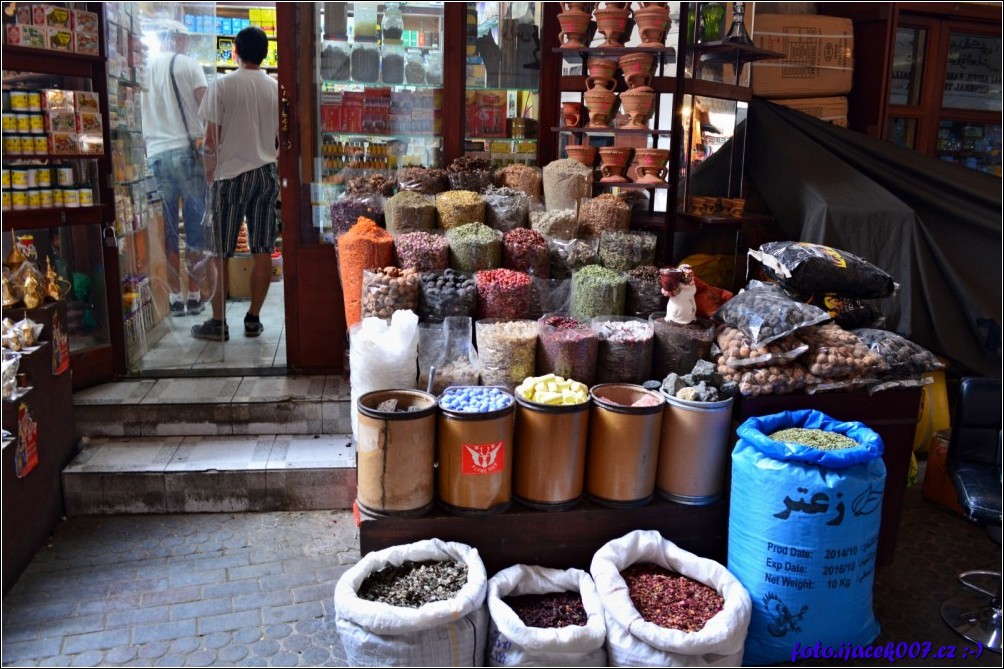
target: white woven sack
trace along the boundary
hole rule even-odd
[[[491,617],[489,631],[488,666],[520,666],[543,667],[566,666],[606,666],[607,659],[604,647],[606,632],[602,605],[592,579],[586,571],[575,569],[560,570],[528,565],[515,565],[497,573],[488,581],[488,606]],[[579,593],[588,618],[586,625],[551,629],[527,627],[511,608],[502,601],[505,597],[532,594],[544,594],[570,591]]]
[[[638,530],[607,543],[594,555],[590,570],[603,603],[607,630],[607,649],[611,666],[740,666],[751,613],[751,600],[745,588],[719,563],[684,551],[655,531]],[[702,630],[696,632],[668,629],[643,620],[630,599],[628,588],[619,572],[636,563],[653,563],[713,587],[724,599],[723,609],[708,621]]]
[[[477,550],[464,544],[431,539],[369,553],[342,575],[335,587],[336,624],[349,666],[484,666],[488,616],[484,605],[487,586],[487,575]],[[361,599],[357,594],[362,583],[372,573],[390,565],[398,566],[408,561],[451,560],[467,565],[467,581],[458,594],[451,599],[430,603],[417,608],[400,607]]]

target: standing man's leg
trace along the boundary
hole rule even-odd
[[[189,314],[194,315],[201,313],[204,309],[201,293],[202,284],[206,274],[204,217],[206,205],[206,189],[205,172],[200,156],[186,150],[182,163],[184,176],[181,185],[185,226],[185,262],[188,279],[187,309]]]
[[[156,156],[149,164],[161,196],[164,230],[165,252],[167,263],[167,279],[169,294],[169,310],[172,316],[184,315],[185,309],[180,277],[179,240],[179,201],[181,193],[173,174],[173,165],[170,152]]]
[[[278,225],[275,210],[279,189],[277,168],[275,164],[270,164],[248,173],[245,192],[247,198],[246,211],[250,248],[254,258],[251,276],[251,303],[244,320],[245,335],[251,337],[259,336],[264,329],[260,321],[260,312],[266,298],[271,283],[272,267],[271,256],[278,231]]]
[[[241,203],[244,175],[240,175],[232,179],[214,182],[210,187],[209,207],[211,212],[212,226],[206,231],[207,235],[212,235],[213,241],[209,246],[214,249],[213,263],[217,277],[215,290],[211,298],[212,317],[201,324],[192,327],[192,337],[216,341],[225,341],[229,339],[228,328],[225,319],[226,277],[224,259],[233,255],[241,222],[243,218],[243,207]]]

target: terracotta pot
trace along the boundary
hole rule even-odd
[[[660,6],[648,6],[634,11],[633,17],[638,27],[642,41],[641,46],[646,47],[663,47],[670,23],[669,12],[668,8]]]
[[[666,165],[671,152],[667,149],[647,148],[645,149],[637,149],[635,152],[636,161],[638,165],[637,170],[639,177],[635,180],[637,183],[656,184],[661,184],[665,182],[666,170]]]
[[[581,121],[582,104],[577,102],[562,102],[562,120],[565,127],[577,127]]]
[[[630,89],[634,89],[651,90],[650,85],[652,68],[654,60],[652,54],[641,52],[624,55],[620,57],[618,62],[623,73],[625,81]]]
[[[595,10],[593,15],[597,25],[597,29],[607,39],[599,46],[617,48],[624,47],[621,38],[627,27],[630,10],[625,8],[609,8]]]
[[[558,14],[557,17],[561,31],[559,34],[559,45],[563,48],[585,48],[585,38],[590,19],[589,13],[581,12],[564,12]]]
[[[583,144],[581,145],[569,145],[565,147],[565,152],[567,157],[577,161],[588,167],[593,168],[598,148],[590,145]]]
[[[588,14],[589,12],[587,6],[591,3],[571,2],[563,2],[561,3],[564,13],[578,13],[580,12]]]
[[[646,129],[648,120],[652,113],[652,109],[655,93],[650,90],[643,90],[639,88],[635,88],[621,93],[621,100],[625,114],[629,114],[630,120],[624,127],[630,129]]]
[[[616,95],[612,92],[603,88],[597,87],[586,92],[584,96],[585,101],[585,105],[589,113],[589,124],[585,127],[594,128],[609,127],[609,119],[614,105],[616,101]]]
[[[630,147],[604,147],[599,149],[600,159],[602,164],[600,169],[602,177],[600,181],[606,183],[623,183],[629,180],[623,176],[625,168],[630,161],[632,150]]]

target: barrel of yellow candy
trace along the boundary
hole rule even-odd
[[[577,503],[583,491],[590,402],[588,389],[584,384],[551,374],[539,377],[528,377],[515,391],[517,407],[514,446],[514,466],[513,495],[517,501],[527,506],[544,510],[563,510]]]

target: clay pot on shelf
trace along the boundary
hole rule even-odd
[[[593,168],[597,152],[597,147],[586,144],[568,145],[565,148],[566,156],[571,159],[575,160],[588,167]]]
[[[664,184],[667,171],[666,166],[670,153],[669,149],[644,148],[635,150],[635,157],[637,164],[636,170],[639,177],[635,179],[636,183],[657,185]]]
[[[651,81],[653,61],[653,57],[650,53],[638,52],[621,56],[618,61],[629,89],[652,90],[650,86]]]
[[[648,129],[647,122],[651,115],[655,93],[650,90],[643,90],[638,87],[621,93],[621,102],[625,113],[630,117],[630,121],[622,127],[628,129]]]
[[[586,62],[586,69],[587,73],[586,84],[587,91],[599,86],[600,87],[612,91],[616,88],[616,82],[615,75],[619,63],[615,60],[600,58],[589,58]]]
[[[564,13],[576,13],[580,12],[588,14],[589,10],[586,7],[592,3],[570,2],[563,2],[561,3]]]
[[[562,121],[564,127],[577,127],[581,120],[582,104],[578,102],[562,102]]]
[[[586,128],[604,128],[609,127],[609,121],[611,113],[617,98],[613,92],[601,87],[597,87],[587,91],[584,95],[585,105],[588,111],[589,117],[589,122]]]
[[[730,216],[738,218],[743,216],[745,205],[745,198],[721,198],[720,200],[723,212],[729,214]]]
[[[602,178],[599,180],[603,183],[625,183],[630,180],[623,176],[626,167],[629,163],[633,149],[629,147],[604,147],[599,149],[601,164],[600,170]]]
[[[593,15],[597,24],[597,29],[606,39],[599,47],[606,48],[619,48],[624,46],[621,39],[627,28],[627,24],[630,13],[630,9],[609,7],[610,2],[607,8],[595,10]]]
[[[634,11],[633,16],[638,27],[642,42],[641,47],[663,47],[670,24],[669,9],[663,6],[646,6]]]
[[[590,20],[590,15],[585,12],[564,12],[558,14],[557,17],[561,31],[559,34],[559,46],[563,48],[586,48],[585,39]]]

